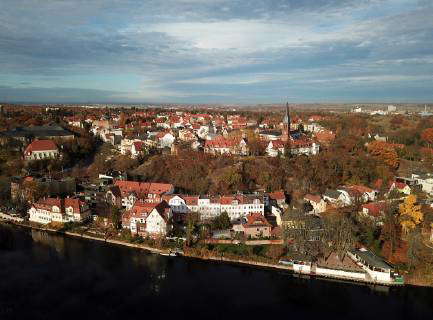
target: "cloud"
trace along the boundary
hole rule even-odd
[[[216,1],[194,0],[138,1],[128,0],[93,0],[47,1],[29,0],[24,7],[13,0],[3,0],[0,15],[0,80],[10,89],[1,89],[0,100],[11,100],[48,98],[59,99],[73,98],[77,100],[103,98],[128,101],[144,100],[205,102],[206,98],[230,101],[245,101],[246,97],[272,102],[288,88],[298,88],[307,83],[325,98],[333,92],[322,90],[327,82],[353,93],[353,99],[363,99],[362,88],[370,83],[387,83],[385,96],[399,95],[401,87],[419,85],[424,81],[430,84],[433,58],[433,8],[429,1],[397,0],[268,0],[220,0]],[[416,99],[416,91],[407,94]],[[31,87],[41,88],[41,94]],[[304,93],[307,100],[310,94]]]

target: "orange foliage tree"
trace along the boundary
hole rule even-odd
[[[399,159],[397,153],[392,145],[379,141],[374,141],[370,143],[369,143],[367,148],[368,148],[369,153],[376,157],[382,161],[390,167],[394,169],[398,168],[399,164]]]
[[[422,131],[421,137],[426,143],[427,141],[428,146],[430,147],[431,144],[433,144],[433,128],[428,128]]]

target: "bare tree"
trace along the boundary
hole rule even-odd
[[[349,218],[344,216],[342,217],[328,217],[325,221],[325,232],[324,237],[330,251],[335,252],[341,261],[343,260],[348,250],[352,248],[355,242],[354,226]]]

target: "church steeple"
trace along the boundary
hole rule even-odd
[[[282,138],[283,141],[290,142],[290,122],[291,124],[290,118],[290,114],[289,105],[287,101],[286,106],[286,110],[285,115],[283,119],[283,123]]]
[[[283,123],[286,124],[288,124],[290,128],[290,116],[289,105],[287,101],[286,106],[286,110],[285,115],[283,119]]]

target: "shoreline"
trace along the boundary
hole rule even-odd
[[[241,259],[235,259],[222,256],[206,256],[206,257],[190,254],[182,254],[177,256],[180,257],[198,259],[202,261],[210,261],[241,266],[279,271],[284,271],[293,276],[303,278],[325,280],[337,282],[342,282],[368,286],[389,287],[403,287],[409,285],[424,287],[430,287],[413,284],[388,283],[375,281],[370,281],[359,279],[340,276],[330,276],[307,273],[297,272],[291,266]],[[68,231],[61,231],[54,229],[39,227],[8,221],[0,220],[0,223],[34,230],[43,231],[59,235],[63,235],[71,237],[97,241],[117,245],[143,250],[152,253],[167,256],[170,250],[157,248],[141,244],[127,243],[129,242],[112,239],[106,239],[79,233]]]

